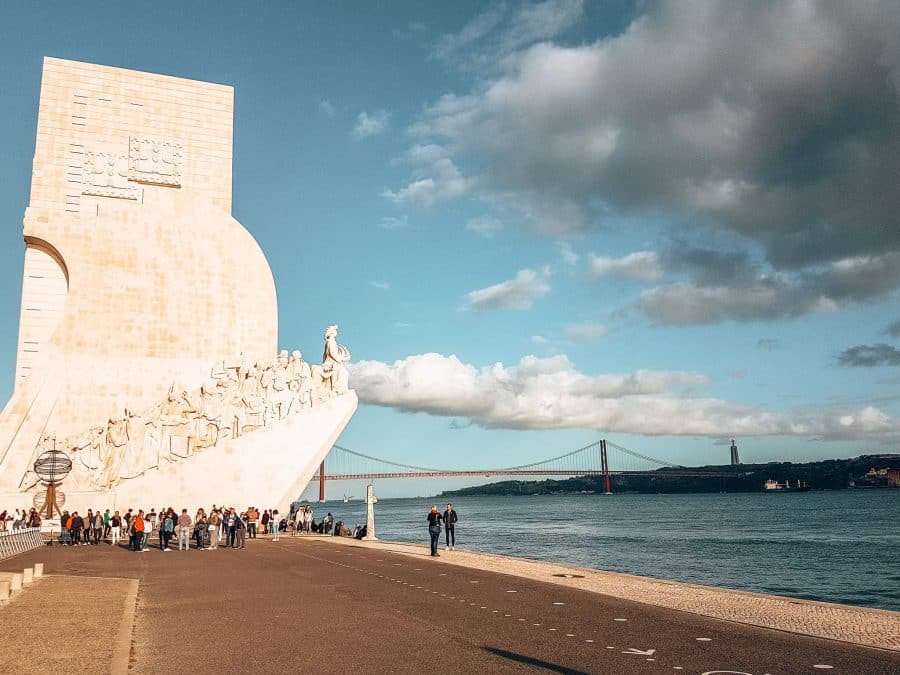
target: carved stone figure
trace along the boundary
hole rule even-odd
[[[332,325],[327,327],[324,335],[325,343],[322,366],[316,366],[312,368],[312,374],[318,396],[322,400],[345,393],[349,388],[349,372],[343,364],[350,361],[351,357],[350,351],[343,345],[337,343],[338,325]]]

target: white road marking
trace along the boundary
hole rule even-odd
[[[552,604],[560,606],[565,605],[565,603],[563,602],[555,602]]]
[[[514,590],[508,590],[505,592],[510,593],[515,593],[518,591]]]
[[[711,638],[703,637],[699,637],[695,639],[698,641],[712,641],[712,639]]]
[[[676,666],[672,668],[675,670],[683,670],[683,667],[679,666]]]
[[[610,650],[614,650],[616,648],[612,646],[606,646],[606,649]]]
[[[554,632],[558,630],[555,628],[551,628],[547,630],[551,631],[549,632]]]
[[[566,636],[569,637],[575,637],[575,635],[573,634],[567,633]]]
[[[542,624],[538,623],[534,623],[531,625],[535,626],[539,626]]]
[[[511,617],[511,614],[504,614],[504,617]]]
[[[812,666],[814,667],[812,668],[819,669],[833,669],[833,666],[825,664],[816,664]]]
[[[595,641],[592,639],[586,639],[585,642],[588,643],[592,643]]]
[[[651,656],[655,653],[656,649],[641,650],[634,648],[630,648],[626,651],[621,651],[622,654],[634,655]]]
[[[614,621],[620,622],[624,622],[628,620],[624,618],[614,618]]]

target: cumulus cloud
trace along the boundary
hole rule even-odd
[[[725,283],[705,285],[696,281],[676,282],[643,291],[637,302],[638,308],[651,318],[663,324],[678,325],[708,324],[720,321],[761,321],[796,317],[817,312],[834,311],[850,303],[881,298],[900,284],[900,253],[889,253],[884,255],[844,258],[814,269],[800,272],[781,272],[761,273],[754,277]]]
[[[567,337],[571,340],[577,342],[593,342],[605,336],[607,332],[606,326],[600,323],[590,322],[577,323],[567,324],[564,329]]]
[[[470,219],[465,226],[466,230],[470,231],[483,238],[490,239],[494,237],[503,227],[503,223],[499,219],[487,216]]]
[[[891,366],[900,366],[900,349],[883,343],[872,345],[858,345],[844,350],[838,357],[838,363],[843,366],[860,367]]]
[[[705,375],[682,371],[637,371],[632,373],[591,375],[580,372],[565,355],[543,358],[528,356],[509,368],[500,363],[480,368],[460,361],[457,357],[430,353],[411,356],[391,363],[363,361],[350,365],[352,382],[363,402],[404,411],[467,419],[485,428],[540,429],[582,428],[608,432],[650,435],[695,435],[719,438],[724,433],[746,435],[813,435],[831,438],[847,438],[897,431],[897,422],[872,406],[859,410],[826,410],[815,412],[782,413],[692,394],[709,383]]]
[[[390,120],[391,113],[385,110],[377,110],[370,114],[364,111],[357,116],[356,121],[351,133],[353,137],[359,140],[374,136],[382,133],[388,128]]]
[[[787,2],[746,4],[723,1],[690,3],[663,0],[639,5],[643,11],[622,33],[577,46],[550,43],[581,16],[581,3],[541,3],[509,15],[502,7],[492,8],[435,48],[441,58],[458,60],[465,51],[481,56],[479,75],[469,92],[445,95],[429,106],[411,131],[422,141],[446,148],[456,166],[477,166],[479,194],[520,211],[524,224],[556,237],[589,227],[609,213],[668,213],[684,221],[722,227],[759,243],[776,269],[799,269],[849,256],[875,255],[900,248],[900,109],[897,104],[900,87],[900,10],[893,0],[849,4]]]
[[[467,294],[467,308],[478,310],[511,309],[529,309],[535,300],[541,298],[549,292],[550,286],[547,280],[550,272],[546,269],[540,272],[530,269],[523,269],[518,272],[515,278],[481,289],[472,291]]]
[[[662,274],[663,270],[657,254],[651,251],[640,251],[631,253],[619,258],[591,255],[589,264],[591,273],[595,278],[607,276],[614,276],[646,281],[652,281],[658,279]]]
[[[382,196],[399,205],[410,205],[420,207],[429,207],[446,200],[459,197],[469,193],[475,184],[475,178],[464,176],[449,158],[444,157],[431,162],[424,173],[417,171],[418,176],[405,186],[396,191],[384,190]]]

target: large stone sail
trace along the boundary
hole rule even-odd
[[[258,380],[277,363],[277,305],[274,281],[264,253],[248,231],[231,216],[233,89],[228,86],[49,58],[44,63],[30,201],[24,217],[25,259],[15,389],[0,417],[0,491],[5,507],[30,504],[35,486],[29,471],[39,451],[53,445],[82,458],[86,446],[98,445],[90,462],[105,462],[106,474],[73,475],[64,487],[71,507],[153,504],[260,503],[285,504],[298,494],[354,412],[357,397],[345,388],[321,395],[331,385],[331,364],[324,365],[308,407],[295,406],[292,415],[273,414],[270,406],[260,424],[240,425],[249,418],[242,412],[229,422],[214,417],[216,443],[208,443],[210,427],[201,428],[202,411],[185,406],[183,438],[194,438],[192,449],[178,456],[151,444],[164,442],[163,424],[152,420],[172,395],[196,398],[248,379],[252,371]]]

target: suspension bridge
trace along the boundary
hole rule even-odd
[[[557,456],[527,464],[502,468],[444,469],[411,465],[379,458],[335,444],[311,481],[318,481],[320,502],[324,500],[326,481],[370,480],[383,479],[481,477],[490,478],[500,476],[604,476],[604,491],[611,494],[611,477],[623,475],[681,477],[731,477],[734,473],[695,470],[654,458],[602,439],[588,445]]]

